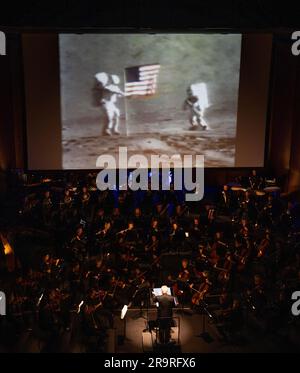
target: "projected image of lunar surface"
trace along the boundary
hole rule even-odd
[[[85,34],[81,35],[63,34],[59,38],[60,53],[61,109],[63,164],[63,169],[95,169],[97,157],[102,154],[117,154],[119,147],[128,147],[128,155],[141,153],[147,157],[153,155],[205,155],[205,167],[232,167],[235,163],[235,143],[240,61],[241,35],[198,34],[114,35],[105,35]]]

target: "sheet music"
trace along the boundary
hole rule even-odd
[[[155,296],[161,296],[162,294],[161,288],[153,288],[153,292]],[[167,293],[168,295],[172,295],[171,292],[171,288],[168,287],[167,289],[168,289]]]
[[[156,296],[161,296],[162,294],[161,288],[153,288],[152,293]],[[174,303],[176,307],[179,304],[177,298],[178,297],[174,297]],[[171,292],[171,288],[168,287],[167,293],[168,295],[172,295]],[[159,306],[158,302],[155,303],[157,307]]]

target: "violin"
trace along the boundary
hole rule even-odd
[[[55,315],[55,313],[59,313],[61,310],[61,302],[69,296],[67,295],[62,293],[59,289],[54,289],[56,290],[51,291],[49,295],[48,303],[46,304],[46,308],[47,308],[53,313],[53,317],[57,320],[57,318]]]
[[[191,301],[193,305],[197,305],[197,307],[204,298],[209,291],[211,287],[212,283],[207,279],[202,283],[201,283],[198,289],[198,290],[193,296]]]
[[[84,310],[85,314],[90,315],[94,313],[98,308],[102,306],[102,301],[97,304],[95,305],[86,305]]]
[[[264,238],[259,245],[258,248],[257,258],[265,257],[264,256],[265,254],[267,249],[269,248],[270,244],[270,242],[268,238]]]
[[[84,310],[87,315],[93,314],[97,309],[103,305],[103,301],[104,301],[108,293],[108,292],[104,290],[100,290],[98,291],[93,291],[90,297],[90,300],[99,300],[99,303],[95,304],[86,304],[85,308]]]
[[[239,253],[235,253],[235,257],[238,258],[237,263],[237,267],[236,267],[238,272],[242,272],[245,268],[247,264],[247,260],[249,256],[249,252],[250,248],[249,242],[247,240],[247,247],[243,246],[242,246],[240,255]]]
[[[71,196],[65,196],[63,200],[59,202],[61,203],[59,205],[61,209],[67,208],[68,207],[70,208],[72,206],[73,200]]]
[[[88,193],[84,193],[82,196],[82,202],[83,204],[87,204],[89,202],[90,198],[90,194]]]
[[[180,210],[181,211],[176,214],[178,218],[179,217],[182,217],[188,209],[188,206],[187,205],[183,205],[183,208]]]
[[[245,238],[245,239],[249,237],[249,230],[248,226],[245,225],[244,224],[240,230],[240,232],[241,236]]]
[[[163,207],[159,213],[159,217],[160,215],[162,217],[167,211],[170,205],[169,203],[167,204],[166,204],[164,208]]]
[[[145,252],[154,251],[156,251],[158,245],[158,241],[155,241],[151,243],[150,244],[145,246]]]
[[[218,281],[224,285],[225,284],[229,281],[232,268],[234,262],[232,261],[231,256],[232,255],[227,255],[222,269],[218,276]]]
[[[178,278],[180,280],[184,282],[186,282],[190,280],[190,272],[186,269],[185,269],[179,273]]]

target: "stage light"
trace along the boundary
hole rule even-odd
[[[126,314],[128,309],[128,305],[124,305],[121,311],[121,319],[123,320]]]
[[[5,255],[9,255],[14,253],[13,252],[12,248],[9,243],[8,243],[4,245],[4,251]]]
[[[6,238],[0,233],[0,237],[4,248],[4,254],[7,255],[13,254],[14,252],[11,246]]]

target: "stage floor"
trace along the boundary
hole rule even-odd
[[[178,309],[174,311],[174,318],[180,318],[180,350],[184,353],[237,353],[282,352],[296,352],[297,348],[295,346],[296,340],[290,343],[282,336],[266,334],[262,332],[248,327],[240,332],[241,337],[237,344],[222,342],[222,337],[214,324],[210,323],[207,316],[205,316],[205,329],[208,334],[208,338],[203,338],[200,336],[203,330],[203,322],[202,315],[195,313],[188,309]],[[147,312],[144,310],[142,316],[140,310],[128,310],[126,317],[126,337],[123,344],[116,346],[116,353],[126,353],[143,352],[142,339],[142,334],[147,324]],[[124,330],[124,322],[116,318],[115,323],[117,330],[117,334],[121,335]],[[149,309],[149,320],[156,320],[156,309]],[[291,340],[296,336],[290,336]]]
[[[180,344],[176,351],[180,350],[183,353],[253,353],[268,352],[277,353],[300,352],[299,328],[292,327],[286,332],[269,333],[267,334],[261,330],[246,325],[240,332],[240,337],[237,343],[228,342],[224,342],[215,324],[211,324],[206,315],[205,325],[205,329],[208,334],[208,338],[203,338],[200,336],[203,330],[203,322],[202,315],[195,313],[188,309],[176,309],[174,312],[174,318],[180,322],[180,329],[179,334],[180,340]],[[5,346],[0,343],[0,352],[32,353],[47,352],[72,353],[82,353],[87,352],[87,346],[85,337],[80,332],[79,319],[75,313],[73,317],[71,330],[62,332],[58,340],[46,343],[42,336],[35,329],[21,333],[17,338],[9,340],[10,335],[6,334]],[[143,331],[147,326],[147,310],[129,309],[126,315],[126,323],[120,319],[120,313],[115,315],[113,336],[110,340],[110,348],[105,347],[105,351],[119,353],[143,353]],[[150,308],[148,315],[148,320],[156,320],[156,309]],[[126,325],[126,333],[124,328]]]

